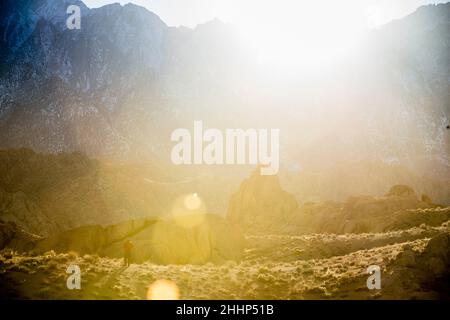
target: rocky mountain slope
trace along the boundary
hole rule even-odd
[[[172,109],[163,110],[162,96],[176,95],[180,98],[206,83],[210,83],[211,77],[205,78],[205,73],[213,72],[218,78],[239,59],[231,56],[234,47],[228,26],[213,22],[194,30],[170,28],[156,15],[141,7],[131,4],[123,6],[113,4],[90,10],[80,1],[21,0],[19,4],[8,0],[2,7],[0,19],[0,31],[2,64],[0,70],[0,131],[2,147],[28,147],[41,151],[84,151],[94,155],[107,154],[123,155],[131,149],[144,148],[144,152],[152,152],[157,139],[143,140],[157,133],[156,125],[165,119],[170,126]],[[82,7],[82,28],[78,30],[68,30],[65,25],[66,9],[71,3]],[[187,80],[192,86],[186,94],[182,92]],[[164,132],[159,132],[158,137],[162,137]],[[229,50],[222,50],[222,46],[226,46]]]
[[[170,175],[158,174],[157,166],[153,163],[152,167],[95,160],[79,153],[52,155],[39,154],[27,149],[0,151],[0,220],[15,222],[19,228],[35,234],[46,236],[86,225],[107,225],[131,219],[165,214],[171,210],[172,202],[187,187],[183,184],[163,184],[148,182],[146,178],[159,179],[170,182],[172,178]]]
[[[448,32],[450,4],[432,5],[420,8],[414,14],[369,33],[356,56],[340,67],[313,74],[300,71],[294,82],[290,76],[280,78],[257,65],[255,55],[243,45],[232,27],[219,21],[213,21],[192,29],[168,27],[158,16],[139,6],[114,4],[90,10],[81,1],[23,0],[7,0],[2,6],[0,21],[1,60],[0,75],[0,147],[26,147],[45,152],[83,151],[89,154],[129,158],[146,156],[168,162],[170,132],[181,126],[189,126],[198,118],[220,127],[253,127],[257,125],[284,128],[283,170],[287,170],[291,162],[313,169],[315,164],[326,167],[338,160],[374,160],[399,163],[418,173],[439,177],[448,175],[449,166],[448,107],[449,41]],[[69,3],[79,5],[82,10],[82,30],[67,30],[65,26],[65,9]],[[267,114],[273,115],[268,122]]]

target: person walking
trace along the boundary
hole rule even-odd
[[[130,264],[132,250],[134,246],[132,242],[129,240],[128,240],[124,243],[123,247],[124,255],[124,264],[125,266],[129,266]]]

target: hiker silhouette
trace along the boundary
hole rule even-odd
[[[124,264],[125,266],[129,266],[130,264],[132,250],[134,247],[133,243],[129,240],[128,240],[124,243],[123,247],[124,255]]]

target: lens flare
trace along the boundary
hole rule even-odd
[[[172,209],[172,216],[175,222],[179,225],[185,228],[190,228],[200,224],[204,221],[206,212],[206,207],[204,202],[201,198],[197,193],[191,193],[180,197],[176,200]]]
[[[189,210],[196,210],[200,208],[202,204],[202,202],[197,193],[193,193],[195,194],[190,194],[184,197],[184,203],[185,207]]]
[[[148,289],[147,294],[147,300],[180,300],[180,294],[178,286],[172,281],[163,279],[162,280],[158,280],[151,284]]]

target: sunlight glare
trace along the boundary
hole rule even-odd
[[[148,289],[147,294],[147,300],[179,300],[180,294],[178,286],[172,281],[162,279],[164,280],[158,280],[151,284]]]
[[[361,36],[362,27],[366,22],[360,13],[364,11],[367,16],[367,8],[362,9],[356,0],[336,1],[324,1],[282,0],[278,2],[263,0],[251,0],[242,1],[230,0],[228,6],[220,9],[228,13],[229,20],[237,26],[246,43],[257,53],[259,62],[264,65],[273,64],[292,66],[307,66],[313,64],[320,65],[338,60],[354,50]]]
[[[206,212],[206,207],[204,202],[197,193],[190,193],[177,198],[172,208],[172,216],[175,222],[179,225],[185,228],[190,228],[200,224],[204,221]]]

